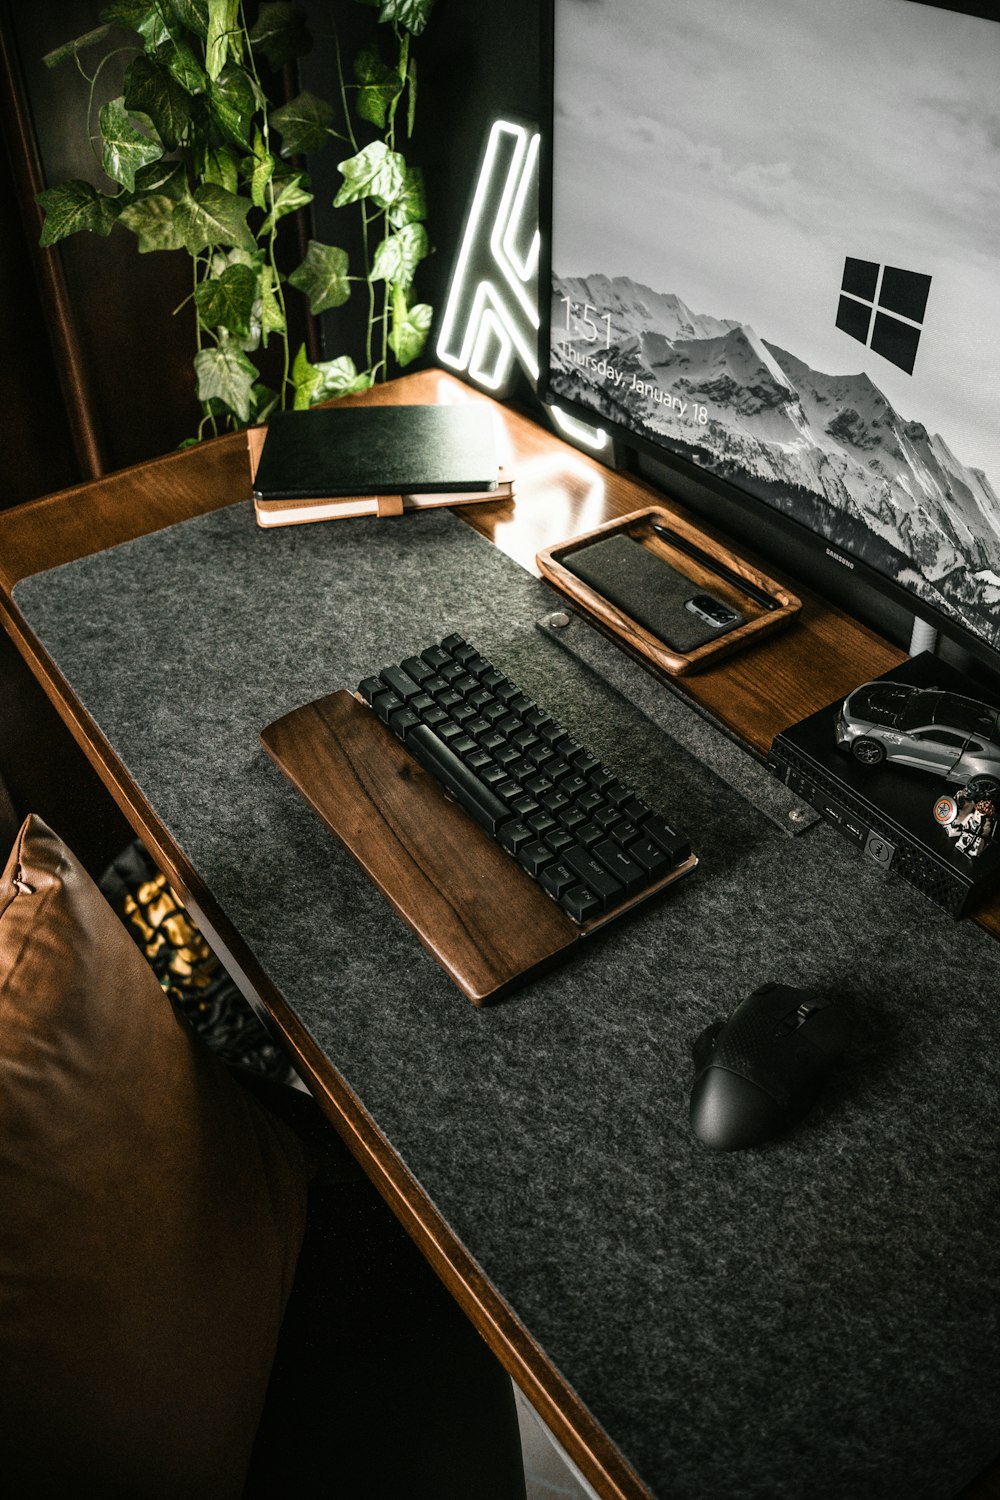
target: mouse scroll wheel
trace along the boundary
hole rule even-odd
[[[805,1001],[782,1017],[776,1030],[775,1035],[780,1037],[796,1031],[805,1021],[812,1014],[821,1007],[812,1002]]]

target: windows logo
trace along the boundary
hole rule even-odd
[[[846,257],[845,266],[836,322],[836,326],[909,374],[913,371],[932,276],[854,258]]]

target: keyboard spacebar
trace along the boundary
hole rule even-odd
[[[413,756],[492,837],[501,825],[513,816],[506,804],[481,782],[459,757],[424,724],[419,724],[410,729],[405,738],[406,748]]]

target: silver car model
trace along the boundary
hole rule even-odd
[[[959,785],[986,778],[1000,791],[1000,712],[980,702],[940,689],[925,689],[889,681],[873,681],[858,688],[843,701],[835,726],[837,746],[865,765],[876,766],[886,761],[933,773]]]

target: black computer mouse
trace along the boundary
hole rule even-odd
[[[715,1151],[732,1151],[760,1145],[797,1123],[810,1108],[827,1075],[846,1045],[849,1027],[842,1008],[819,993],[770,982],[758,988],[738,1005],[727,1021],[713,1024],[694,1043],[695,1076],[690,1103],[691,1127],[700,1141]]]

